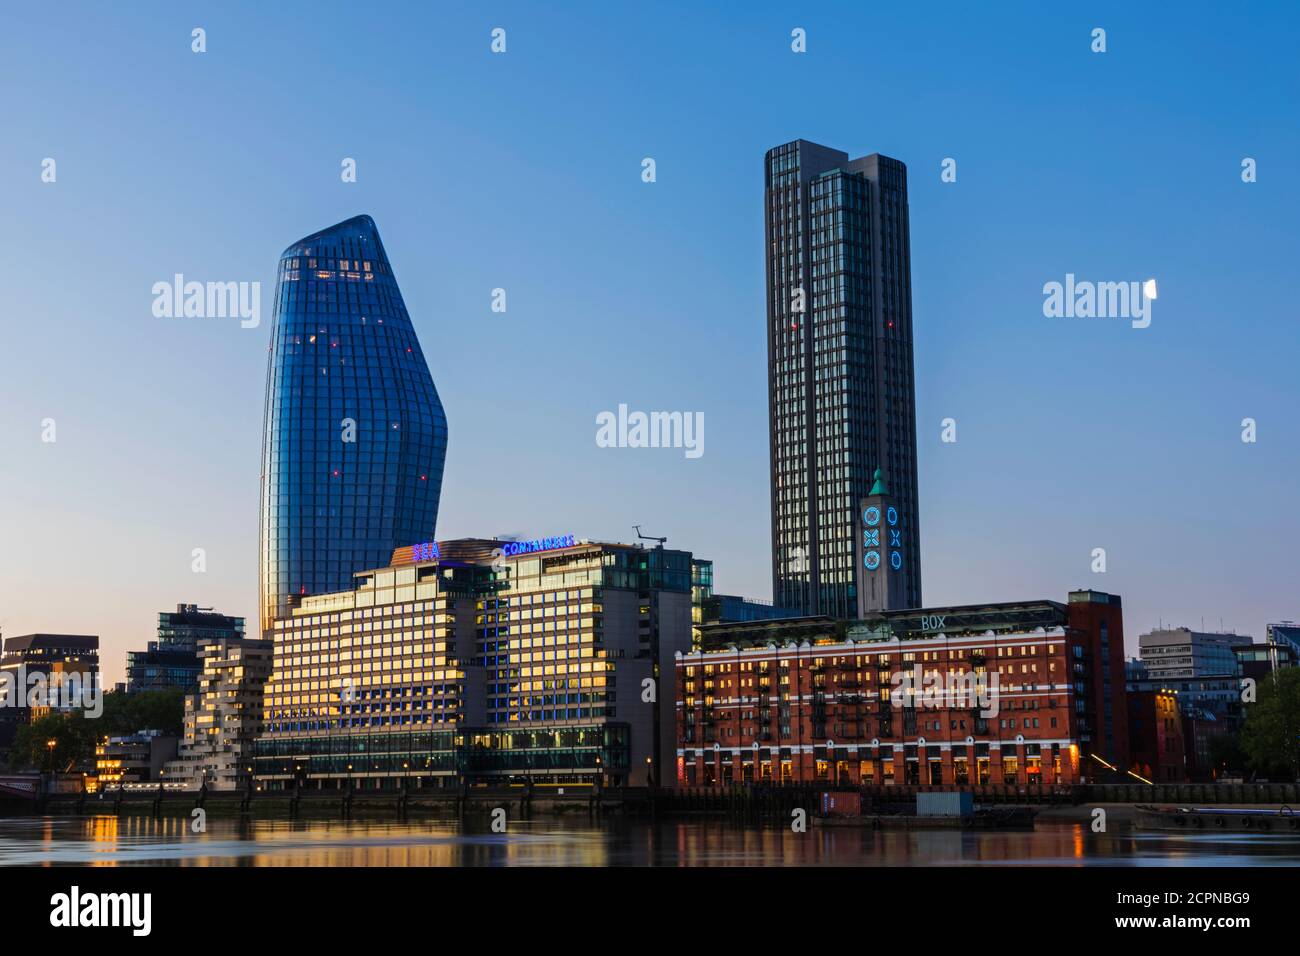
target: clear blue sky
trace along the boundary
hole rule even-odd
[[[8,10],[0,53],[6,112],[0,147],[4,334],[0,362],[0,626],[8,636],[40,630],[102,634],[107,677],[121,679],[124,652],[152,637],[158,611],[188,601],[255,618],[259,449],[271,299],[278,253],[294,239],[362,211],[375,216],[450,418],[450,445],[438,536],[565,533],[627,541],[634,523],[715,561],[720,591],[770,596],[761,163],[765,149],[800,136],[859,155],[881,151],[909,164],[924,590],[927,605],[1063,596],[1075,586],[1123,594],[1129,645],[1155,622],[1219,625],[1262,636],[1265,621],[1300,616],[1296,561],[1300,328],[1294,292],[1298,213],[1295,39],[1300,20],[1293,5],[1103,4],[1088,12],[1040,3],[779,5],[464,5],[288,3],[25,5]],[[1041,287],[1070,273],[1098,280],[1158,279],[1160,295],[1148,330],[1115,321],[1044,318]],[[263,324],[153,318],[151,286],[179,272],[193,279],[263,283]],[[618,406],[704,412],[706,454],[596,447],[595,415]],[[940,443],[940,420],[958,419],[958,443]],[[507,29],[508,53],[489,52],[491,28]],[[1258,160],[1258,183],[1241,183],[1241,158]],[[1107,548],[1108,573],[1090,572],[1092,548]],[[508,313],[489,311],[492,288],[507,289]],[[208,53],[190,52],[192,27],[206,28]],[[357,159],[359,182],[340,182],[342,158]],[[792,28],[807,29],[808,53],[790,52]],[[958,159],[958,182],[940,183],[943,158]],[[1258,443],[1239,440],[1245,416],[1258,419]],[[1090,31],[1107,29],[1107,53],[1090,52]],[[192,548],[207,549],[208,572],[191,572]],[[57,160],[57,183],[40,182],[43,158]],[[640,181],[645,156],[657,160],[657,183]],[[40,442],[43,418],[56,420],[57,442]]]

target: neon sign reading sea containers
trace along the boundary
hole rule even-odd
[[[502,543],[501,550],[504,556],[509,557],[538,552],[572,547],[576,545],[575,536],[569,535],[548,537],[523,541],[507,542]]]
[[[522,541],[502,542],[499,551],[502,556],[508,557],[573,547],[577,544],[575,536],[570,534]],[[441,560],[441,555],[438,542],[423,542],[411,546],[412,561],[417,563]]]
[[[418,544],[412,546],[412,559],[416,562],[426,562],[440,559],[440,551],[437,542],[427,542]]]

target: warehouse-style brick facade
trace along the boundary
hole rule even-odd
[[[1124,688],[1105,677],[1122,658],[1121,611],[1117,597],[1088,591],[1071,593],[1069,605],[1048,601],[880,613],[859,622],[842,622],[820,617],[703,627],[700,649],[676,659],[677,781],[680,786],[714,787],[742,783],[829,783],[837,785],[1050,786],[1083,783],[1101,764],[1088,765],[1091,753],[1120,766],[1127,760],[1127,739],[1117,752],[1112,690]],[[1107,630],[1106,658],[1099,658],[1097,629]]]

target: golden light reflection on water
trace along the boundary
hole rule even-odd
[[[1033,860],[1067,861],[1083,857],[1082,828],[1078,825],[1028,831],[893,830],[879,831],[850,826],[814,827],[806,834],[797,834],[785,829],[737,829],[721,822],[715,826],[699,825],[678,829],[675,861],[682,865],[750,864],[756,861],[773,865],[872,865],[889,866],[1012,863]]]
[[[486,819],[414,821],[321,820],[281,821],[208,818],[205,832],[195,832],[189,817],[103,816],[0,820],[0,863],[34,865],[64,863],[94,865],[393,867],[470,866],[886,866],[1046,864],[1071,866],[1101,862],[1165,864],[1183,860],[1217,866],[1234,862],[1300,862],[1300,847],[1295,841],[1189,840],[1117,829],[1113,834],[1096,834],[1083,822],[1039,822],[1032,831],[878,831],[852,826],[811,826],[805,834],[779,826],[752,827],[721,820],[672,821],[655,824],[620,819],[544,818],[511,821],[505,834],[492,833]]]

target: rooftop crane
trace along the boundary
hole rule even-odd
[[[661,537],[649,536],[642,534],[640,525],[635,525],[634,528],[637,534],[637,539],[644,540],[657,541],[657,548],[662,548],[667,541],[667,537]]]

